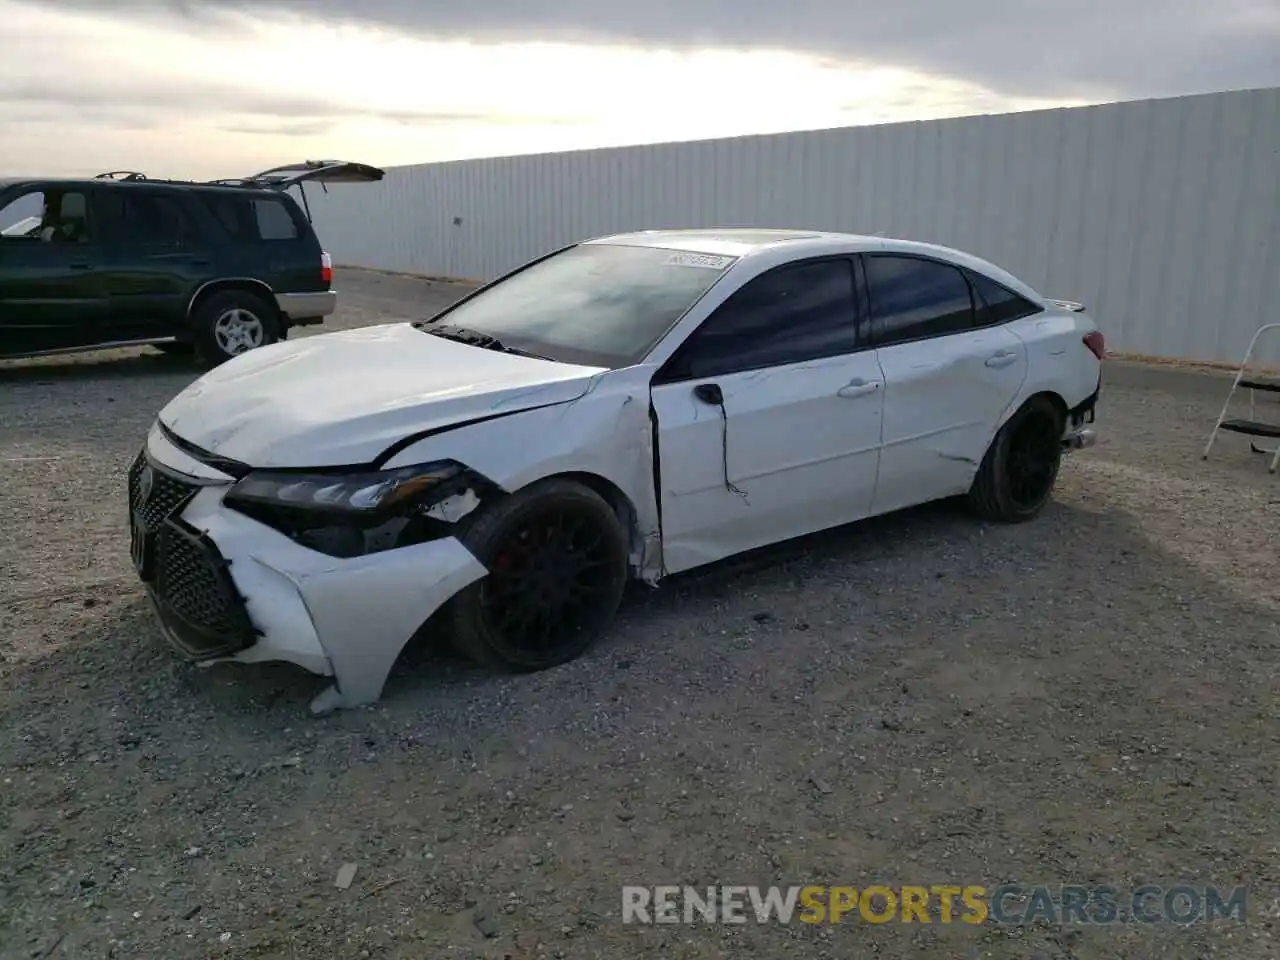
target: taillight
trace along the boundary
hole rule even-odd
[[[1094,331],[1087,334],[1082,338],[1085,345],[1095,356],[1100,361],[1105,360],[1105,339],[1103,334],[1098,331]]]
[[[332,261],[330,256],[327,252],[322,254],[321,261],[321,277],[326,287],[331,286],[332,280]]]

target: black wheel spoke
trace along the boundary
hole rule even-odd
[[[588,511],[556,505],[527,518],[495,552],[481,597],[481,610],[497,640],[518,659],[529,657],[551,660],[578,641],[584,631],[596,630],[603,619],[611,615],[616,604],[615,581],[611,570],[617,563],[615,542],[601,519]]]
[[[1056,475],[1056,465],[1059,455],[1060,432],[1056,419],[1044,414],[1036,414],[1028,417],[1019,424],[1011,436],[1006,468],[1010,494],[1021,508],[1034,508],[1049,495]]]

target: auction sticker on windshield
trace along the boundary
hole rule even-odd
[[[725,268],[733,261],[734,257],[692,253],[674,253],[664,261],[664,265],[697,267],[720,270]]]

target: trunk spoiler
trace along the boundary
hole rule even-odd
[[[1084,312],[1086,309],[1084,305],[1078,302],[1049,298],[1044,298],[1046,302],[1056,307],[1077,313]]]

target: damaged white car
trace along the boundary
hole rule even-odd
[[[334,679],[312,705],[316,711],[375,702],[403,645],[431,618],[472,658],[508,669],[534,671],[574,659],[611,624],[629,577],[649,582],[767,544],[932,500],[964,494],[985,517],[1013,522],[1034,518],[1050,497],[1064,451],[1092,443],[1104,339],[1081,305],[1044,298],[1001,268],[954,250],[912,242],[812,232],[731,229],[645,232],[583,242],[527,264],[428,320],[326,334],[249,351],[203,376],[163,408],[129,474],[132,556],[170,643],[196,662],[286,660]]]

